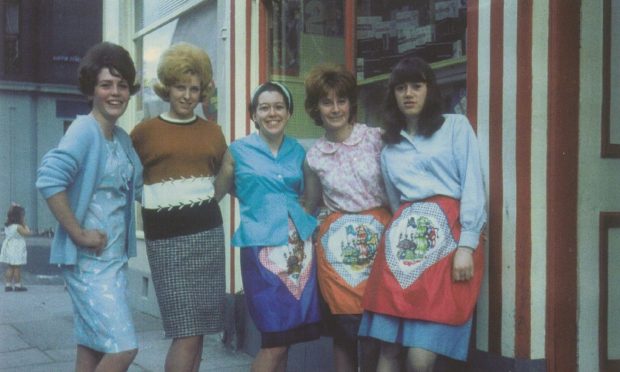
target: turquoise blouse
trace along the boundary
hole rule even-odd
[[[302,168],[306,150],[294,139],[285,135],[278,154],[274,157],[265,141],[256,133],[231,143],[229,149],[235,163],[234,175],[235,193],[240,205],[240,224],[233,236],[232,242],[235,247],[266,246],[279,246],[288,244],[288,217],[292,220],[302,240],[309,238],[317,226],[317,220],[303,209],[299,199],[303,192],[304,182]]]

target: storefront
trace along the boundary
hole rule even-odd
[[[467,115],[478,133],[488,196],[489,221],[486,276],[476,315],[476,331],[469,363],[484,370],[612,371],[620,367],[620,293],[613,267],[620,262],[620,206],[618,161],[620,141],[618,77],[620,8],[615,1],[447,0],[407,1],[334,0],[152,1],[113,0],[104,2],[104,39],[121,43],[134,53],[139,64],[144,88],[122,124],[129,129],[143,118],[155,115],[163,108],[150,91],[157,61],[163,49],[178,41],[189,41],[207,50],[214,62],[217,93],[204,114],[218,120],[230,142],[253,131],[246,109],[250,92],[258,83],[270,79],[287,83],[301,108],[304,76],[318,62],[342,63],[357,73],[360,95],[358,121],[378,126],[384,85],[391,67],[405,55],[419,55],[433,64],[443,90],[446,110]],[[156,310],[144,253],[133,265],[137,280],[133,280],[138,308]],[[301,109],[297,109],[287,132],[308,144],[321,133]],[[235,293],[241,289],[238,256],[232,247],[228,252],[228,292]],[[237,224],[237,205],[227,198],[222,203],[228,232]]]

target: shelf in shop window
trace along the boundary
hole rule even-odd
[[[439,84],[449,83],[465,79],[466,56],[443,60],[431,63],[431,66],[435,72]],[[367,85],[388,80],[390,73],[377,75],[366,79],[361,79],[357,82],[359,86]]]

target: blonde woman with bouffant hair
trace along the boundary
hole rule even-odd
[[[207,53],[192,44],[182,43],[172,46],[162,54],[158,67],[159,82],[154,86],[155,92],[170,105],[168,111],[137,125],[131,133],[132,141],[144,168],[144,191],[142,201],[142,214],[147,254],[166,338],[173,339],[165,361],[165,371],[198,371],[201,363],[204,334],[219,333],[223,327],[222,310],[224,305],[225,269],[224,233],[220,208],[214,197],[213,181],[220,168],[227,146],[221,128],[216,122],[198,117],[193,110],[211,94],[213,89],[211,61]]]
[[[188,43],[179,43],[166,50],[160,59],[157,71],[158,81],[154,86],[153,89],[157,95],[165,101],[169,103],[170,91],[170,87],[183,80],[189,74],[196,75],[200,83],[201,92],[200,96],[201,102],[212,95],[214,88],[212,66],[210,58],[206,52],[199,48]]]

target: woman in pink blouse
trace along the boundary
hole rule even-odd
[[[333,336],[335,371],[357,371],[358,365],[363,372],[376,370],[377,346],[369,339],[359,339],[362,352],[358,354],[358,329],[362,311],[361,300],[385,224],[389,221],[390,215],[386,207],[388,203],[380,168],[380,153],[383,146],[381,129],[354,122],[357,105],[357,87],[354,75],[342,66],[326,64],[313,68],[305,82],[306,94],[305,109],[318,125],[325,129],[325,134],[308,150],[304,167],[306,208],[312,212],[322,203],[324,207],[321,214],[325,216],[320,225],[315,243],[317,251],[318,277],[321,293],[327,306],[324,310],[324,323],[329,335]],[[363,357],[360,361],[358,355]]]

